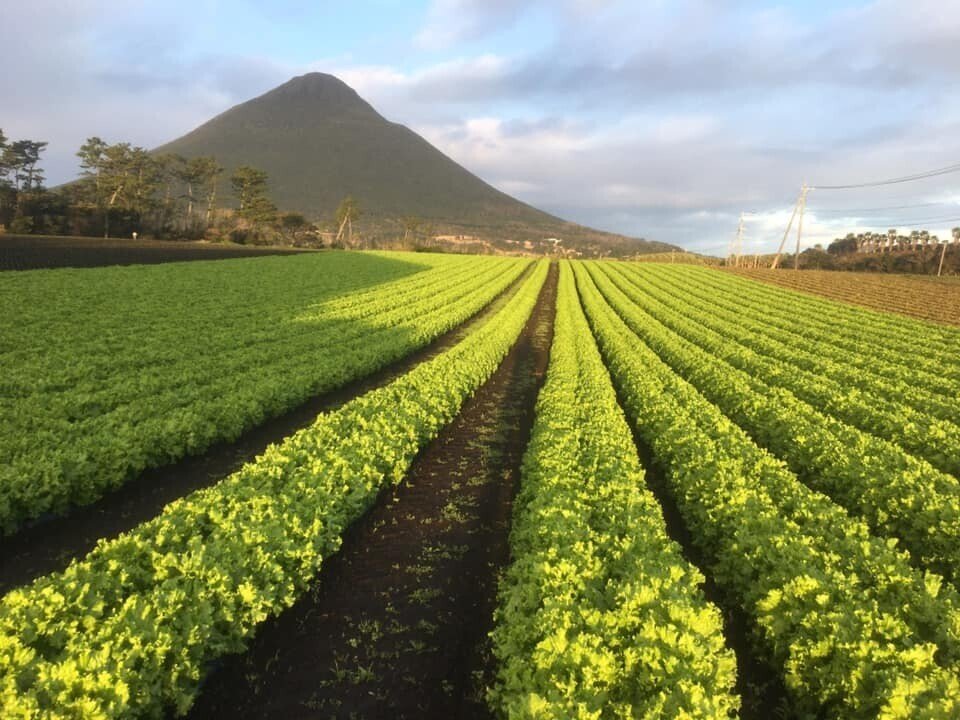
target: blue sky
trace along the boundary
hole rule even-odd
[[[72,178],[76,172],[75,151],[88,135],[153,147],[188,131],[212,116],[306,71],[332,72],[350,84],[388,118],[408,125],[485,180],[539,207],[581,223],[722,255],[743,211],[750,211],[746,250],[765,251],[777,246],[801,181],[830,184],[882,179],[960,162],[960,4],[954,0],[760,3],[734,0],[529,0],[425,0],[418,2],[222,2],[214,0],[34,2],[5,6],[0,45],[17,70],[0,76],[0,126],[8,136],[49,140],[46,165],[51,184]],[[853,229],[923,226],[942,234],[960,223],[960,174],[923,182],[852,193],[812,192],[806,242],[823,242]],[[921,207],[869,211],[905,204]]]

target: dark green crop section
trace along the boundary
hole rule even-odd
[[[340,387],[410,353],[475,314],[520,275],[528,260],[474,257],[357,253],[327,253],[282,257],[101,269],[34,271],[6,275],[0,282],[0,304],[6,311],[0,319],[0,528],[9,533],[28,519],[91,502],[146,469],[202,452],[215,442],[226,441],[320,393]]]

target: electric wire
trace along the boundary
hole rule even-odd
[[[828,215],[855,215],[859,213],[864,214],[890,211],[895,210],[918,209],[932,207],[949,207],[954,206],[960,209],[960,202],[952,201],[944,201],[940,202],[931,202],[901,205],[896,205],[868,208],[829,208],[812,210],[819,214]]]
[[[920,180],[938,176],[960,172],[960,163],[955,164],[936,169],[899,177],[876,181],[858,183],[831,185],[814,185],[808,186],[808,189],[823,190],[841,190],[874,187],[898,184]]]

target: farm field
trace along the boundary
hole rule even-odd
[[[781,270],[757,269],[727,269],[732,273],[764,282],[877,310],[891,312],[940,323],[960,326],[960,278],[870,273],[864,272],[855,273],[819,270],[804,270],[798,273]]]
[[[0,529],[8,534],[27,521],[47,513],[62,514],[73,506],[89,504],[144,470],[202,452],[214,442],[231,439],[317,394],[340,387],[400,357],[459,324],[487,304],[523,271],[524,260],[475,260],[438,256],[418,262],[388,256],[339,254],[162,266],[13,274],[0,288],[3,305],[22,309],[0,321],[4,345],[0,423],[14,430],[0,437]],[[65,313],[61,297],[72,298]]]
[[[7,718],[265,717],[650,718],[957,718],[960,707],[960,329],[798,293],[743,276],[694,265],[377,253],[322,253],[182,264],[9,273],[0,276],[0,300],[18,310],[0,319],[0,513],[6,538],[0,585],[0,716]]]
[[[122,238],[101,239],[97,238],[0,234],[0,271],[71,267],[78,268],[118,265],[132,265],[263,256],[296,254],[304,251],[287,248],[273,248],[197,242],[179,242]]]

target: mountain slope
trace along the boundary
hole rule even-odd
[[[188,156],[213,155],[230,171],[245,163],[268,171],[271,197],[281,209],[299,211],[313,218],[330,217],[344,196],[354,195],[368,220],[389,221],[412,215],[434,223],[437,229],[482,235],[506,233],[521,239],[581,235],[618,245],[629,239],[582,228],[552,216],[506,195],[470,173],[405,126],[386,120],[346,84],[329,74],[311,73],[293,79],[259,97],[233,107],[188,134],[155,150]],[[634,251],[648,250],[641,242]],[[656,242],[654,249],[670,249]]]

